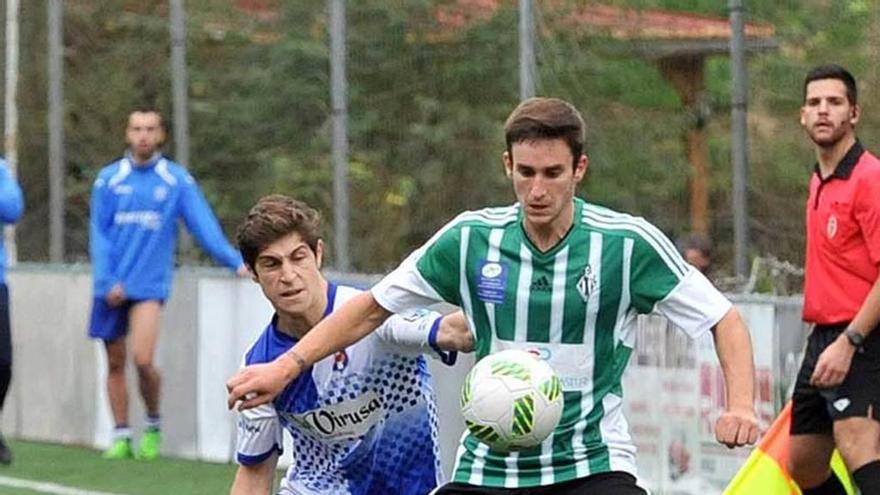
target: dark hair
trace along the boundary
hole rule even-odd
[[[856,105],[858,101],[858,94],[856,81],[852,74],[842,66],[835,64],[824,64],[815,67],[808,72],[804,80],[803,91],[804,101],[806,101],[807,89],[808,84],[814,81],[826,79],[834,79],[842,81],[846,87],[847,98],[850,104]]]
[[[707,235],[699,233],[690,233],[680,238],[678,243],[679,251],[683,254],[688,250],[693,249],[697,250],[707,257],[711,257],[713,249],[712,243],[710,239]]]
[[[584,143],[585,125],[582,117],[575,107],[569,103],[558,98],[535,97],[523,101],[515,108],[506,121],[504,127],[507,152],[511,153],[513,144],[537,140],[563,139],[573,154],[573,166],[576,166],[579,159],[583,152]]]
[[[253,269],[259,253],[270,244],[287,235],[295,232],[299,234],[304,242],[316,253],[318,242],[321,238],[320,231],[321,218],[319,213],[305,203],[281,194],[274,194],[263,197],[252,207],[247,216],[237,230],[236,239],[239,249],[246,264]]]
[[[679,239],[678,246],[681,254],[688,262],[693,264],[697,269],[705,275],[708,275],[712,268],[713,263],[712,258],[713,245],[710,239],[707,235],[699,233],[691,233]],[[700,253],[703,259],[696,262],[691,261],[688,256],[688,252],[692,250]]]

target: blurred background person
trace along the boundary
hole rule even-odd
[[[691,233],[681,238],[678,243],[680,252],[687,262],[696,268],[702,273],[707,276],[711,273],[713,265],[713,248],[711,240],[707,235],[698,233]]]
[[[7,256],[2,236],[0,236],[0,411],[3,408],[11,380],[12,362],[12,346],[8,288],[6,283],[5,272],[7,261]],[[23,195],[20,185],[8,168],[5,160],[0,159],[0,224],[5,225],[16,223],[21,217],[24,209]],[[12,453],[1,434],[0,436],[0,463],[9,465],[12,461]]]
[[[124,156],[103,167],[93,185],[91,201],[90,249],[93,272],[93,302],[89,332],[91,337],[103,340],[108,358],[107,390],[115,426],[111,447],[104,454],[105,458],[120,459],[134,457],[128,414],[128,398],[125,371],[128,332],[131,336],[133,358],[147,415],[137,457],[146,460],[158,458],[160,450],[160,374],[153,361],[158,338],[161,307],[169,295],[177,235],[177,220],[182,219],[199,244],[219,263],[243,275],[248,273],[237,250],[229,243],[211,209],[195,181],[185,168],[160,153],[165,134],[160,114],[154,109],[139,109],[130,114],[125,136],[129,147]]]

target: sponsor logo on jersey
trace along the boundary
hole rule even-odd
[[[567,376],[561,376],[560,380],[563,390],[569,391],[574,390],[583,390],[592,385],[591,379],[587,377]]]
[[[400,314],[398,315],[403,319],[408,322],[414,322],[428,315],[431,311],[427,309],[423,308],[424,309],[419,309]]]
[[[496,262],[486,262],[481,269],[481,275],[488,279],[496,278],[503,274],[503,268],[501,264]]]
[[[835,215],[831,215],[828,220],[826,227],[826,233],[828,238],[830,239],[834,238],[837,232],[838,228],[838,221]]]
[[[249,434],[255,434],[259,433],[261,429],[259,424],[252,423],[247,421],[244,417],[240,417],[238,421],[238,426],[239,430],[245,432]]]
[[[121,184],[113,187],[113,192],[118,195],[129,195],[133,193],[133,186],[126,184]]]
[[[289,421],[298,425],[303,429],[324,440],[343,440],[360,438],[384,417],[384,408],[381,400],[375,392],[371,391],[352,400],[328,406],[302,414],[283,413],[284,417]]]
[[[590,265],[588,264],[585,268],[583,273],[577,283],[576,287],[584,302],[588,301],[591,294],[592,294],[598,289],[598,279],[596,274]]]
[[[552,352],[550,348],[542,346],[538,347],[533,347],[526,349],[526,351],[535,355],[546,361],[550,361],[552,357]]]
[[[530,286],[530,291],[547,292],[552,291],[552,286],[549,280],[546,276],[542,275],[538,279],[534,280]]]
[[[114,216],[114,225],[127,225],[136,224],[150,230],[158,230],[161,225],[161,218],[158,212],[147,210],[142,211],[128,211],[116,212]]]
[[[841,398],[833,402],[833,406],[837,411],[842,412],[848,408],[851,402],[848,398]]]
[[[508,275],[509,271],[508,267],[505,263],[497,261],[481,260],[478,264],[476,281],[477,295],[484,303],[499,304],[504,303]]]

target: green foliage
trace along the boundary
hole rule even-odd
[[[454,0],[346,1],[352,255],[356,270],[387,270],[461,210],[514,201],[508,182],[501,172],[502,122],[519,99],[517,2],[461,2]],[[187,0],[191,165],[228,233],[258,197],[274,192],[291,193],[325,212],[327,241],[333,244],[333,217],[328,14],[326,0],[266,2],[276,10],[244,13],[235,2],[215,0]],[[609,49],[610,40],[590,36],[570,22],[570,15],[583,1],[536,2],[538,93],[568,98],[582,110],[588,125],[589,175],[579,192],[590,200],[647,217],[673,237],[688,230],[688,180],[692,172],[684,151],[684,135],[695,121],[654,62]],[[880,42],[880,8],[871,1],[784,0],[780,2],[745,2],[747,19],[775,25],[779,50],[749,57],[750,224],[753,252],[799,263],[803,249],[803,203],[813,153],[797,123],[803,73],[818,62],[837,61],[851,68],[859,79],[864,107],[860,133],[869,148],[880,124],[880,115],[872,106],[880,78],[876,52]],[[134,104],[157,104],[171,123],[167,1],[71,0],[65,3],[65,58],[68,260],[86,259],[90,184],[101,165],[122,152],[124,120]],[[45,9],[41,2],[23,2],[20,132],[20,171],[29,206],[18,232],[22,258],[39,260],[47,257]],[[730,131],[731,69],[727,55],[706,59],[705,93],[711,184],[712,230],[723,271],[731,255],[732,215],[730,208]],[[714,0],[610,0],[604,3],[630,8],[653,8],[727,18],[727,3]]]

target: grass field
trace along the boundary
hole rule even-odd
[[[43,493],[86,495],[90,492],[107,492],[116,495],[213,495],[227,493],[236,468],[233,464],[218,464],[170,459],[161,459],[151,462],[127,461],[106,461],[101,458],[100,452],[90,449],[20,441],[10,441],[15,456],[14,463],[10,466],[0,467],[0,495],[29,495]],[[42,483],[43,489],[33,481]]]

